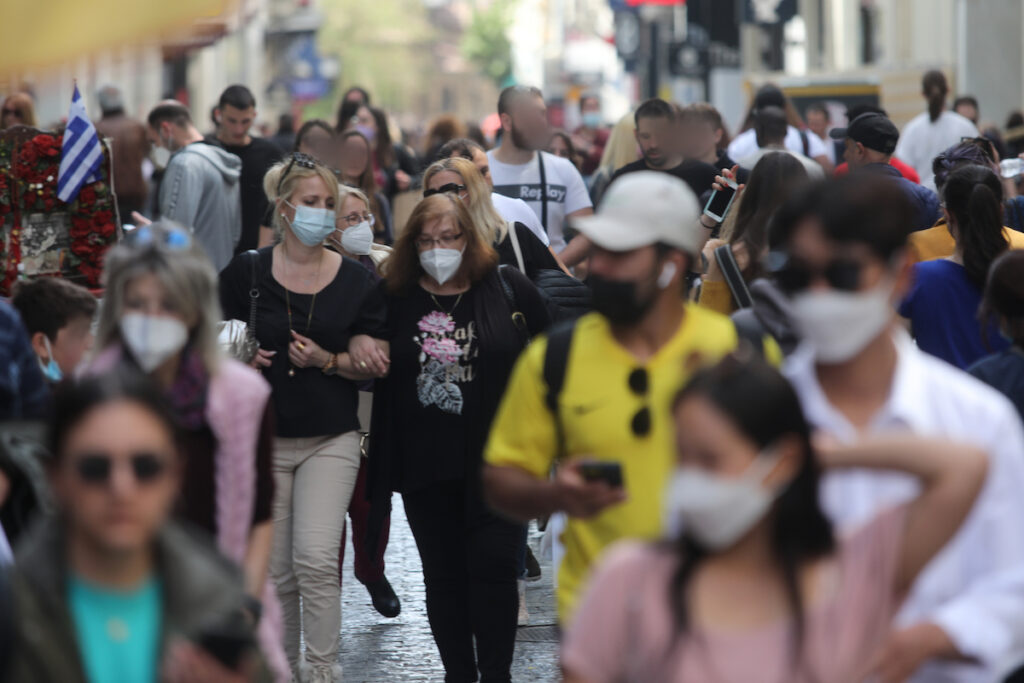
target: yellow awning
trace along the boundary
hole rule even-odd
[[[101,50],[167,39],[186,33],[194,21],[222,16],[235,0],[0,0],[0,75],[23,69],[58,65],[86,56]]]

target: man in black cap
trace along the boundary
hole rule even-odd
[[[852,172],[873,173],[891,178],[907,195],[915,209],[915,221],[914,230],[923,230],[932,227],[939,218],[939,198],[932,190],[912,182],[903,177],[898,169],[889,164],[899,138],[899,130],[885,115],[869,111],[854,118],[847,128],[833,129],[830,134],[834,139],[845,140],[845,158]]]

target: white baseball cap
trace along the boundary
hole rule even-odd
[[[622,176],[609,186],[595,215],[573,219],[572,225],[599,247],[614,252],[624,252],[660,243],[697,255],[705,239],[699,223],[700,211],[697,198],[685,182],[670,174],[652,171],[641,171]]]

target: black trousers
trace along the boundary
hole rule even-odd
[[[517,566],[521,527],[498,517],[485,508],[478,495],[468,491],[466,482],[461,480],[435,484],[428,488],[403,495],[405,510],[423,565],[428,620],[446,672],[445,683],[471,683],[477,680],[477,668],[483,683],[510,683],[518,615]]]

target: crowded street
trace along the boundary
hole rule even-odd
[[[997,0],[383,0],[369,4],[348,0],[53,0],[42,10],[11,0],[0,12],[0,683],[1024,683],[1024,2]]]

